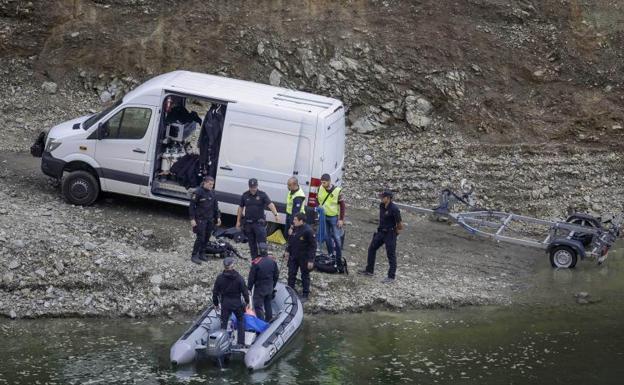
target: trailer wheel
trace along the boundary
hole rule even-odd
[[[82,170],[76,170],[68,173],[63,177],[61,187],[64,198],[69,203],[85,206],[93,204],[97,198],[100,192],[98,183],[95,177],[89,172]]]
[[[574,268],[577,262],[578,257],[577,252],[568,246],[561,245],[553,247],[550,251],[550,261],[553,268]]]

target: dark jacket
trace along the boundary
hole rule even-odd
[[[241,294],[244,298],[245,304],[249,304],[249,294],[243,278],[236,270],[226,270],[217,277],[213,289],[213,304],[217,307],[220,303],[222,308],[235,309],[242,307]]]
[[[196,189],[191,198],[189,209],[189,214],[191,219],[200,220],[207,220],[213,222],[220,217],[220,213],[217,200],[213,190],[207,190],[201,186]]]
[[[314,232],[308,224],[297,227],[295,226],[291,235],[289,236],[287,250],[290,255],[290,258],[295,258],[300,261],[313,262],[315,257],[316,249],[316,238]]]
[[[242,208],[245,208],[245,212],[244,217],[246,222],[257,222],[258,220],[265,219],[265,215],[264,211],[267,206],[272,203],[268,195],[263,191],[257,190],[256,194],[252,195],[250,191],[247,191],[242,194],[241,199],[239,206]]]
[[[402,221],[400,209],[391,201],[387,208],[384,203],[381,203],[379,207],[380,209],[378,230],[383,231],[396,230],[397,227]]]
[[[188,123],[194,121],[199,124],[203,123],[201,119],[195,111],[189,112],[185,107],[181,106],[174,106],[171,112],[167,114],[165,120],[165,124],[174,123],[172,122]]]
[[[277,264],[273,258],[268,256],[266,257],[260,257],[253,259],[248,278],[248,287],[251,291],[255,285],[254,295],[265,296],[271,294],[279,278],[279,270]]]

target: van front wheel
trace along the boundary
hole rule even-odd
[[[77,170],[68,173],[63,177],[61,186],[63,195],[67,202],[77,205],[87,206],[93,204],[99,195],[99,186],[95,177],[89,172],[81,170]]]

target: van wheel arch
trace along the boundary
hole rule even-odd
[[[71,172],[80,170],[89,172],[97,181],[99,187],[99,178],[98,174],[94,168],[90,165],[87,163],[80,161],[73,161],[66,164],[63,169],[63,173],[67,172]]]
[[[64,167],[61,182],[61,189],[64,197],[67,202],[73,204],[87,206],[93,204],[97,199],[100,193],[101,189],[99,178],[96,171],[89,165],[83,162],[70,162]]]

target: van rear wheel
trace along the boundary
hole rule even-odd
[[[97,198],[100,192],[99,185],[95,177],[89,172],[81,170],[77,170],[68,173],[63,177],[61,185],[62,192],[64,197],[67,202],[77,205],[87,206],[93,204]]]

